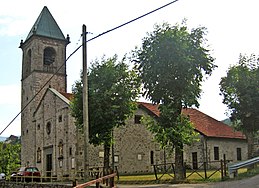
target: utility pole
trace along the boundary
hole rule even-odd
[[[87,69],[87,40],[86,36],[87,36],[86,26],[84,24],[82,27],[82,38],[83,60],[83,115],[84,141],[84,177],[85,181],[89,180],[89,153],[88,155],[89,147],[89,126],[88,107],[88,88]]]

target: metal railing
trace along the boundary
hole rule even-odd
[[[238,169],[246,167],[253,165],[257,163],[259,163],[259,157],[256,157],[245,161],[237,162],[239,163],[230,164],[228,165],[228,169],[229,177],[232,178],[237,176],[238,174]]]
[[[78,185],[77,185],[73,188],[84,188],[91,185],[96,184],[96,187],[100,188],[98,187],[100,187],[99,183],[104,183],[105,180],[109,180],[110,181],[106,182],[106,186],[111,187],[109,188],[113,188],[115,186],[114,182],[114,178],[117,174],[115,173],[113,173],[106,176],[102,177],[101,177],[97,179],[91,181]]]
[[[76,183],[81,181],[81,182],[85,180],[84,174],[85,174],[83,170],[78,171],[74,169],[73,169],[66,171],[67,170],[40,171],[41,175],[42,176],[36,176],[32,174],[31,176],[24,176],[14,175],[10,176],[7,180],[15,183],[35,182],[42,183],[42,182],[47,183],[54,183],[52,182],[59,183],[63,183],[70,184],[74,185]],[[113,176],[118,176],[118,173],[113,173],[113,171],[110,171],[106,173],[104,173],[104,168],[102,167],[89,167],[89,172],[88,177],[89,181],[91,180],[95,180],[101,178],[106,179],[110,178],[102,178],[106,175],[111,174],[117,174]],[[95,182],[99,184],[99,181]]]

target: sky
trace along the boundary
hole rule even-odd
[[[160,24],[164,22],[174,25],[177,23],[181,23],[183,19],[187,19],[187,25],[189,28],[206,27],[208,32],[205,37],[211,51],[211,55],[216,59],[215,63],[218,67],[212,74],[203,84],[199,110],[218,120],[222,120],[226,118],[227,107],[222,102],[222,98],[219,94],[219,84],[221,77],[225,76],[230,65],[237,63],[240,54],[245,54],[249,55],[253,53],[258,55],[259,33],[258,19],[259,17],[259,0],[253,0],[179,0],[174,3],[162,9],[143,18],[118,29],[89,42],[87,46],[87,58],[89,64],[96,59],[100,59],[104,55],[110,57],[117,53],[120,59],[124,54],[129,53],[136,47],[140,47],[143,38],[147,36],[147,32],[152,32],[155,24]],[[159,7],[173,1],[173,0],[96,0],[93,1],[83,0],[66,1],[61,0],[10,0],[1,2],[0,11],[0,132],[4,129],[20,111],[22,50],[18,48],[21,39],[25,40],[30,30],[44,6],[47,6],[65,36],[69,33],[71,42],[67,47],[67,57],[82,43],[81,39],[82,25],[85,24],[88,32],[92,32],[86,37],[89,39]],[[74,82],[79,79],[80,71],[82,68],[82,52],[80,48],[67,62],[67,66],[68,92],[70,92]],[[20,115],[13,122],[0,136],[20,135]]]

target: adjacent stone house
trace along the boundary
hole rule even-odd
[[[241,132],[237,131],[221,122],[203,113],[196,109],[184,109],[183,113],[189,116],[191,121],[194,125],[196,130],[199,134],[200,140],[189,146],[184,146],[184,160],[187,165],[195,169],[199,167],[203,162],[207,162],[208,167],[217,167],[221,164],[218,162],[225,157],[226,159],[234,162],[247,159],[247,144],[245,136]],[[140,102],[134,118],[130,119],[126,125],[117,129],[114,131],[115,143],[115,155],[118,159],[116,164],[121,172],[128,173],[138,173],[151,172],[153,169],[153,164],[161,164],[175,161],[174,160],[174,156],[166,151],[160,149],[159,145],[154,140],[154,136],[148,131],[144,125],[140,124],[140,118],[145,115],[149,115],[155,118],[159,116],[158,105],[152,105],[154,104]]]
[[[23,51],[22,70],[22,87],[21,142],[22,146],[21,159],[22,165],[37,166],[42,172],[42,176],[65,176],[78,175],[83,168],[84,162],[84,139],[81,132],[76,129],[73,118],[70,113],[70,102],[72,95],[67,93],[66,68],[66,47],[69,42],[69,37],[65,38],[62,32],[54,19],[48,9],[44,7],[26,39],[27,40],[21,42],[20,47]],[[114,164],[118,169],[120,173],[148,173],[153,171],[152,165],[168,162],[173,162],[173,156],[165,150],[161,150],[158,143],[154,142],[154,135],[149,132],[144,125],[140,124],[140,118],[144,115],[150,115],[156,119],[159,115],[158,106],[147,103],[138,103],[139,107],[135,114],[135,116],[127,121],[126,125],[115,129],[113,133],[114,137],[114,149],[111,154],[114,160]],[[197,168],[198,163],[205,161],[209,163],[220,160],[225,155],[227,159],[233,161],[246,159],[247,150],[245,137],[239,132],[195,109],[187,109],[182,112],[189,116],[200,136],[200,141],[190,146],[185,146],[184,150],[185,162],[190,163],[191,168]],[[89,166],[102,166],[103,156],[103,148],[90,145],[88,149],[89,162]]]

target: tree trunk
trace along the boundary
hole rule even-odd
[[[253,150],[254,151],[253,145],[254,147],[254,136],[253,132],[246,131],[245,134],[247,139],[248,149],[248,159],[249,159],[253,158],[254,154]]]
[[[254,147],[253,149],[254,145],[254,136],[253,132],[246,131],[245,134],[247,139],[248,149],[248,159],[250,159],[254,157]],[[251,165],[247,167],[247,171],[248,169],[249,171],[253,169],[254,169],[255,166],[253,165]]]
[[[181,180],[185,179],[185,173],[183,161],[183,145],[179,145],[181,146],[176,146],[175,151],[175,180]]]
[[[110,162],[110,145],[109,143],[105,143],[104,146],[104,175],[108,175],[109,174]]]

